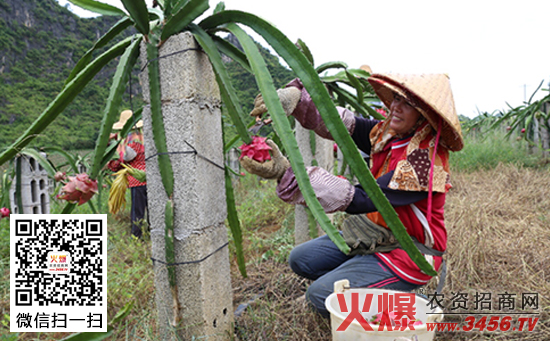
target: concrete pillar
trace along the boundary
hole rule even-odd
[[[240,152],[237,148],[233,148],[229,150],[227,154],[226,159],[227,166],[229,166],[235,173],[239,174],[240,172],[240,161],[239,163]]]
[[[190,264],[176,265],[177,292],[182,308],[180,315],[182,321],[176,332],[170,324],[173,319],[172,296],[168,280],[167,266],[154,261],[156,296],[159,326],[158,340],[202,339],[207,340],[229,340],[232,333],[233,311],[229,259],[227,230],[225,225],[226,207],[224,180],[224,170],[195,154],[170,154],[174,175],[174,195],[175,263],[201,261]],[[162,94],[162,107],[168,152],[192,151],[190,145],[201,155],[222,167],[224,162],[219,91],[211,65],[206,54],[195,49],[162,58],[163,56],[199,46],[189,32],[171,37],[160,49],[160,78]],[[152,258],[165,262],[164,219],[164,209],[167,197],[161,181],[151,127],[150,107],[146,106],[143,113],[147,179],[148,204],[151,224]],[[150,103],[147,70],[140,74],[145,102]],[[145,45],[141,47],[142,65],[146,63]]]
[[[536,118],[532,121],[533,123],[533,132],[531,137],[530,137],[534,143],[531,147],[531,153],[535,155],[539,153],[539,137],[540,133],[539,126],[539,122]]]
[[[30,156],[24,155],[16,158],[15,161],[21,160],[21,194],[23,207],[18,207],[16,197],[16,178],[13,179],[9,196],[12,209],[12,213],[19,214],[50,214],[50,197],[49,192],[50,184],[50,180],[46,171],[37,160]],[[42,153],[44,157],[47,154]]]
[[[296,125],[296,137],[298,145],[306,166],[312,166],[312,160],[315,159],[319,166],[331,172],[333,171],[334,163],[334,155],[333,149],[334,141],[324,139],[314,134],[315,142],[315,155],[312,154],[310,139],[310,131],[305,129],[298,123]],[[298,245],[311,239],[309,233],[308,216],[305,208],[298,204],[295,209],[295,245]],[[325,234],[318,225],[319,235]]]
[[[550,154],[548,150],[549,150],[550,146],[550,132],[547,128],[545,122],[546,124],[547,122],[550,126],[550,119],[546,122],[544,118],[542,116],[540,119],[541,132],[542,152],[542,158],[544,159],[548,158]],[[546,102],[542,106],[541,110],[547,114],[550,112],[550,103]]]

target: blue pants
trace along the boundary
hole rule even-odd
[[[374,255],[365,255],[347,256],[325,235],[299,245],[292,250],[289,259],[290,266],[296,274],[315,281],[309,287],[306,293],[306,298],[320,314],[326,317],[330,315],[325,306],[325,299],[334,291],[333,286],[334,282],[344,279],[350,280],[350,287],[371,287],[397,290],[409,292],[421,286],[401,280]]]

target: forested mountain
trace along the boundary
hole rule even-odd
[[[119,18],[115,17],[80,18],[53,0],[0,0],[0,149],[7,147],[36,119],[61,90],[68,75],[80,58]],[[116,64],[114,63],[103,71],[88,85],[53,123],[30,146],[58,146],[68,149],[88,149],[94,146]],[[246,113],[251,109],[254,97],[258,91],[253,77],[234,62],[228,61],[228,67],[235,80],[235,86]],[[291,71],[280,65],[277,58],[269,54],[266,49],[262,49],[277,86],[281,86],[293,77]],[[140,90],[137,78],[140,69],[136,68],[132,78],[132,104],[128,90],[120,109],[136,108],[142,105]]]

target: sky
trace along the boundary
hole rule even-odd
[[[550,46],[547,42],[548,22],[547,15],[550,11],[550,1],[542,0],[472,0],[452,1],[430,0],[342,0],[335,2],[304,0],[285,0],[269,1],[247,0],[225,0],[226,9],[239,10],[254,14],[266,20],[278,28],[292,41],[303,40],[313,54],[316,66],[326,62],[343,61],[351,68],[358,68],[362,65],[369,65],[374,72],[413,73],[445,73],[449,75],[458,113],[472,118],[483,112],[491,113],[522,105],[543,81],[542,89],[548,89],[550,78]],[[104,2],[123,8],[119,0],[100,0]],[[549,93],[539,90],[533,99],[539,99]],[[205,15],[210,15],[218,1],[210,1],[211,8]],[[266,46],[259,36],[252,34],[254,38]],[[57,0],[63,6],[67,0]],[[78,12],[74,12],[81,16],[89,16]],[[150,5],[153,0],[145,0]],[[71,5],[73,10],[78,7]]]

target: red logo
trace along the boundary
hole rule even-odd
[[[395,293],[393,294],[385,293],[378,296],[378,314],[374,324],[379,323],[378,330],[383,331],[385,327],[387,331],[398,330],[404,331],[407,327],[411,330],[415,330],[414,328],[416,307],[414,307],[416,295],[412,293]],[[374,294],[370,293],[366,293],[362,306],[361,311],[359,309],[359,293],[351,292],[351,311],[349,311],[344,294],[338,292],[337,297],[340,310],[343,313],[349,313],[345,319],[337,329],[337,331],[345,331],[354,320],[358,321],[365,331],[373,331],[373,327],[365,318],[361,313],[366,313],[370,312]]]

